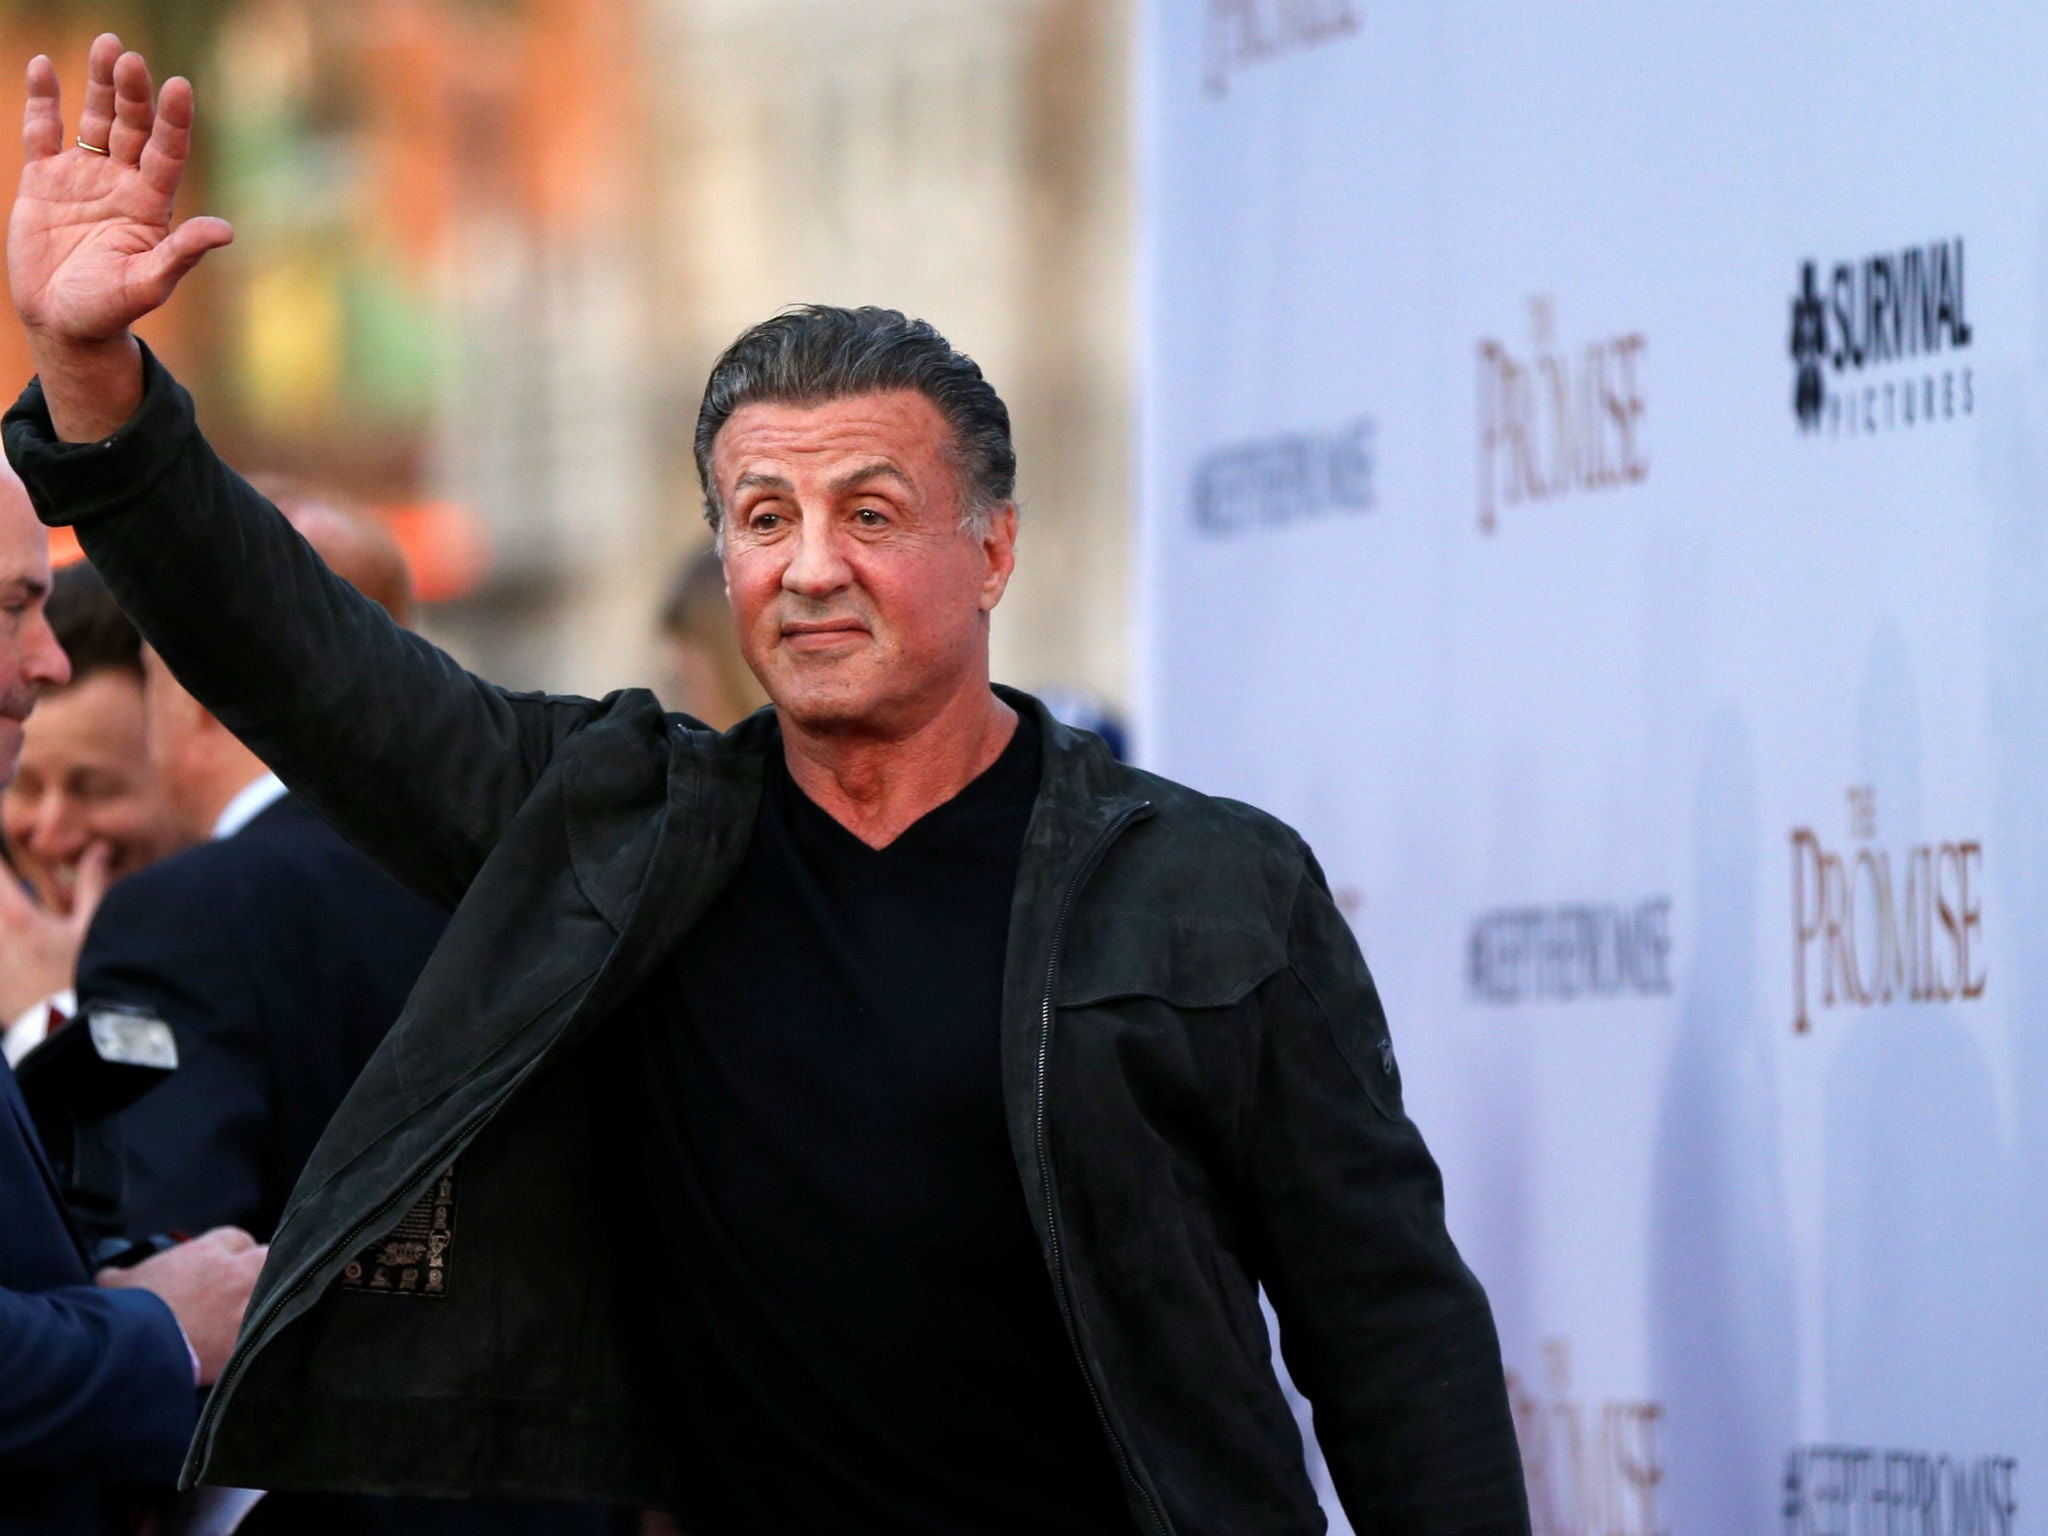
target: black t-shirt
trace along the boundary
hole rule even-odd
[[[1001,996],[1011,894],[1039,773],[1038,731],[1025,719],[996,764],[881,850],[870,849],[803,794],[774,754],[747,858],[657,981],[633,1064],[630,1105],[665,1291],[661,1328],[678,1404],[711,1483],[684,1505],[692,1532],[780,1536],[802,1533],[1131,1533],[1132,1525],[1106,1440],[1060,1318],[1012,1159],[1002,1100],[999,1046]]]

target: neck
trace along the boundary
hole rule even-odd
[[[220,817],[239,794],[262,777],[268,771],[261,762],[251,758],[249,765],[231,773],[223,773],[208,785],[209,792],[195,804],[196,825],[186,829],[201,840],[211,837]]]
[[[953,798],[999,757],[1015,732],[1017,713],[988,690],[986,683],[957,696],[926,722],[899,736],[811,730],[783,716],[783,742],[787,768],[802,791],[850,832],[873,848],[884,847],[929,811]]]

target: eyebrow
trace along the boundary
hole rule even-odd
[[[870,480],[881,478],[893,479],[907,490],[915,490],[907,475],[895,465],[885,460],[878,460],[850,471],[831,482],[827,487],[833,494],[843,494]]]
[[[826,488],[833,495],[842,495],[874,479],[893,479],[907,490],[914,490],[914,485],[903,471],[887,460],[878,460],[855,468],[829,482]],[[783,476],[750,471],[736,479],[733,489],[735,494],[752,489],[764,489],[786,493],[794,491],[793,483]]]

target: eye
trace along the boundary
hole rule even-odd
[[[889,519],[883,508],[872,506],[866,506],[855,510],[855,518],[862,526],[872,528],[884,526]]]
[[[762,510],[749,515],[746,526],[755,531],[769,531],[780,525],[783,519],[781,514],[772,510]]]

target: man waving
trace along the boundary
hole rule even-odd
[[[31,69],[30,157],[10,239],[12,280],[42,375],[7,419],[7,445],[47,520],[68,524],[179,679],[341,830],[455,918],[404,1014],[337,1117],[294,1195],[237,1351],[201,1424],[190,1471],[214,1481],[458,1492],[571,1492],[657,1504],[702,1532],[1310,1532],[1323,1529],[1257,1302],[1264,1286],[1353,1522],[1379,1532],[1521,1532],[1528,1520],[1489,1309],[1444,1231],[1438,1174],[1403,1106],[1393,1048],[1371,979],[1302,841],[1268,816],[1134,771],[988,676],[989,627],[1014,565],[1016,467],[1006,408],[976,366],[928,326],[883,309],[799,308],[750,328],[714,367],[696,425],[696,453],[743,651],[774,705],[720,737],[632,689],[601,701],[508,694],[469,675],[350,592],[204,443],[189,398],[126,332],[227,229],[169,214],[192,123],[189,88],[97,48],[78,145],[65,148],[48,64]]]

